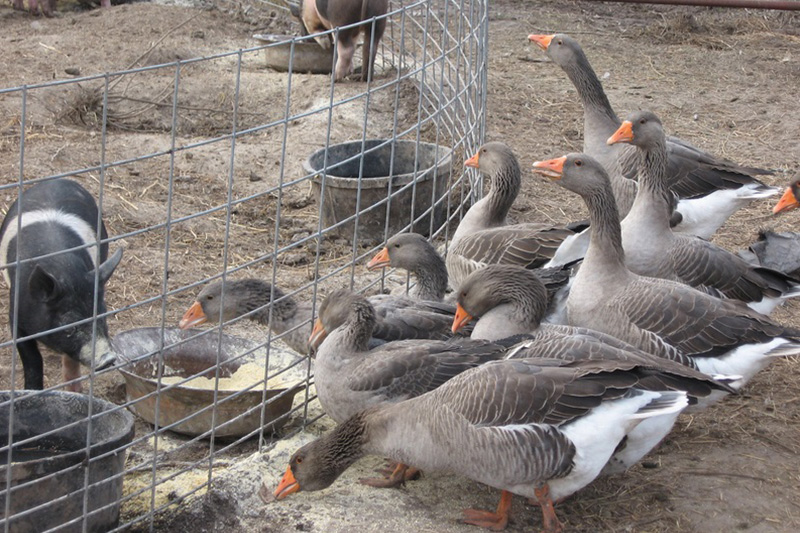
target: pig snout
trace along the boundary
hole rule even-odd
[[[78,359],[80,363],[88,368],[92,368],[92,364],[94,359],[94,370],[99,371],[113,366],[116,362],[118,357],[107,338],[97,338],[93,348],[91,343],[84,345],[80,350]]]

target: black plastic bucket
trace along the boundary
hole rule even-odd
[[[91,399],[91,430],[87,454],[87,439],[90,399],[87,395],[57,391],[16,391],[12,411],[9,392],[0,391],[0,499],[0,529],[10,520],[9,530],[18,533],[36,533],[48,530],[63,532],[79,532],[83,530],[84,513],[88,532],[105,532],[118,524],[126,450],[134,435],[134,419],[132,414],[114,405],[98,398]],[[88,468],[88,489],[86,513],[83,506]],[[12,447],[9,451],[9,423],[13,430]],[[10,497],[10,515],[5,517],[6,501]]]
[[[432,213],[434,231],[444,223],[446,216],[446,205],[441,201],[448,189],[451,172],[452,151],[446,147],[429,143],[401,140],[390,142],[379,139],[333,144],[327,149],[316,150],[304,163],[304,171],[314,175],[312,189],[318,204],[323,193],[322,214],[323,227],[330,227],[351,217],[358,211],[358,240],[373,243],[384,242],[388,207],[388,236],[395,234],[413,222],[412,231],[426,235],[430,234]],[[355,219],[337,227],[332,233],[351,241],[354,234]],[[432,212],[421,216],[433,206]],[[391,201],[386,201],[391,191]]]

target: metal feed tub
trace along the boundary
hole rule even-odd
[[[323,49],[314,39],[296,40],[292,46],[293,36],[274,34],[257,34],[252,37],[262,43],[273,45],[266,47],[263,51],[267,67],[283,72],[289,71],[290,61],[293,72],[299,72],[317,74],[331,74],[333,62],[333,45],[328,49]]]
[[[146,421],[182,434],[192,436],[205,435],[209,437],[213,428],[216,438],[231,438],[246,435],[260,429],[267,431],[279,428],[287,422],[294,396],[305,387],[296,376],[281,386],[272,386],[262,395],[263,384],[230,389],[220,388],[216,395],[216,413],[214,417],[215,377],[219,346],[219,378],[232,377],[244,364],[254,362],[257,354],[236,358],[256,348],[257,342],[223,333],[221,340],[216,333],[197,336],[201,329],[183,330],[168,327],[163,330],[165,349],[161,349],[161,327],[131,329],[114,337],[114,346],[128,363],[119,369],[126,381],[126,397],[135,413]],[[194,385],[192,380],[179,385],[166,382],[171,377],[187,378],[200,373],[208,377],[201,386]],[[276,350],[270,357],[271,371],[291,365]],[[159,355],[163,356],[163,364],[161,389],[158,388]],[[253,383],[263,378],[263,362]],[[261,425],[261,410],[264,399],[264,426]]]

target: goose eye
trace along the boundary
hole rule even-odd
[[[561,45],[563,41],[559,39],[557,42],[558,45]]]
[[[397,243],[393,246],[396,248],[400,248],[400,244],[398,243]]]
[[[639,122],[640,124],[644,124],[646,123],[646,119],[642,118],[642,120],[641,118]]]
[[[295,463],[297,464],[301,464],[303,462],[303,458],[301,457],[296,457],[295,459]]]
[[[582,162],[579,158],[578,160],[575,160],[574,165],[578,167],[582,166]]]
[[[212,295],[208,295],[207,294],[206,299],[210,301],[214,299],[214,296]]]

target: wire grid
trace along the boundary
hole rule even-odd
[[[296,83],[307,83],[308,76],[291,72],[296,47],[311,37],[292,39],[289,72],[258,75],[278,77],[284,85],[283,102],[260,102],[271,110],[266,119],[248,111],[253,106],[243,85],[250,65],[271,45],[111,73],[0,90],[0,97],[19,99],[19,172],[14,180],[0,184],[0,192],[15,200],[28,185],[68,176],[92,189],[101,211],[120,188],[117,171],[148,165],[163,169],[151,186],[161,189],[162,216],[155,224],[111,224],[122,229],[104,241],[111,250],[124,245],[125,256],[107,291],[112,300],[114,282],[129,262],[144,265],[153,274],[146,286],[100,315],[96,274],[92,317],[56,329],[89,325],[95,338],[98,318],[151,326],[156,335],[144,351],[116,368],[85,373],[81,380],[88,402],[53,396],[64,384],[56,383],[39,393],[14,389],[19,368],[16,345],[52,332],[11,339],[0,345],[11,359],[11,390],[0,401],[6,434],[0,454],[7,466],[28,447],[40,447],[42,436],[57,440],[68,430],[83,436],[71,463],[41,477],[25,479],[15,465],[0,469],[0,524],[5,532],[18,531],[35,516],[61,514],[65,521],[51,531],[90,531],[97,522],[105,523],[135,498],[148,502],[138,513],[125,513],[117,529],[154,530],[156,516],[213,484],[216,465],[224,464],[233,448],[257,435],[260,448],[283,435],[275,426],[292,419],[293,432],[314,421],[307,407],[314,401],[312,364],[307,357],[290,356],[282,341],[297,333],[307,337],[317,303],[328,291],[345,285],[359,291],[383,287],[386,274],[365,275],[361,266],[381,245],[359,237],[367,226],[383,225],[383,238],[390,236],[390,221],[401,220],[401,232],[413,228],[446,243],[451,221],[457,221],[481,188],[471,186],[459,163],[482,143],[485,129],[488,3],[480,0],[439,0],[411,2],[390,8],[373,79],[367,84],[326,81],[327,95],[302,108],[293,100]],[[247,268],[285,292],[272,294],[274,304],[309,301],[313,314],[286,332],[246,333],[250,340],[230,340],[227,329],[262,314],[272,321],[273,304],[255,310],[216,327],[179,333],[174,330],[175,318],[201,287],[210,282],[242,276]],[[99,138],[99,162],[57,174],[31,178],[27,168],[38,155],[25,136],[41,118],[31,105],[49,91],[85,93],[91,86],[99,111],[90,117],[86,128]],[[230,107],[228,132],[202,136],[184,134],[197,111],[183,102],[183,83],[210,62],[223,62],[233,71],[226,102]],[[415,161],[409,182],[394,189],[390,179],[388,193],[373,205],[362,204],[366,156],[387,146],[393,156],[400,141],[412,141],[418,150],[426,141],[436,145],[433,175]],[[131,115],[153,114],[153,122],[164,121],[169,144],[145,153],[125,154],[116,140]],[[139,398],[97,403],[98,382],[118,370],[133,374],[138,364],[151,366],[154,387]],[[332,223],[324,216],[330,179],[340,165],[356,162],[356,212]],[[170,395],[192,378],[213,373],[212,401],[193,414],[167,424],[160,415],[173,407]],[[202,157],[225,155],[225,176],[218,179],[211,195],[192,194],[179,170],[181,158]],[[164,356],[199,342],[211,345],[212,367],[190,372],[177,384],[161,380],[173,372]],[[177,450],[201,442],[208,445],[201,457],[168,469],[163,468],[176,448],[162,449],[174,430],[197,419],[210,420],[210,428],[177,445]],[[320,191],[309,209],[317,220],[311,233],[286,236],[286,199],[313,185]],[[245,179],[236,156],[262,137],[268,140],[265,157],[276,170],[258,187],[240,188]],[[20,427],[22,410],[65,401],[75,419],[38,435]],[[140,425],[131,441],[111,446],[101,426],[142,406],[144,401],[153,405],[155,425]],[[323,155],[321,168],[307,172],[292,158],[296,124],[305,121],[320,125],[312,142]],[[264,366],[263,378],[233,393],[219,389],[224,367],[250,361],[256,354]],[[240,210],[266,210],[272,223],[258,229],[264,248],[244,255],[236,239],[253,229],[237,222]],[[202,270],[210,274],[192,281],[174,273],[187,253],[183,242],[204,247],[217,259]],[[78,479],[62,496],[47,498],[31,509],[18,502],[49,483],[62,484],[68,476]],[[186,474],[199,472],[203,479],[185,491],[174,491],[165,503],[156,498],[160,486]],[[332,161],[329,148],[351,141],[361,142],[362,150],[343,161]],[[233,438],[220,438],[226,428],[254,415],[258,422],[253,429]],[[298,402],[275,422],[269,420],[271,406],[298,393]],[[225,421],[220,414],[250,393],[259,400]],[[300,371],[299,386],[272,390],[269,381]],[[282,259],[301,252],[313,254],[305,270],[285,266]],[[339,127],[341,115],[349,113],[360,121],[360,132]],[[146,474],[144,486],[121,492],[123,481]],[[107,479],[98,479],[98,472],[124,461],[123,469]],[[410,210],[391,209],[403,194],[411,194]],[[433,181],[432,193],[420,193],[422,176]],[[81,512],[72,516],[57,505],[77,505]],[[391,110],[376,120],[375,101]],[[448,194],[436,195],[436,183],[444,179]],[[383,220],[366,220],[379,209],[386,209]],[[100,259],[100,247],[91,244],[83,247]],[[390,157],[389,176],[394,174],[395,157]],[[330,257],[330,242],[340,251]],[[9,296],[19,302],[19,289]],[[382,141],[368,143],[377,134]]]

